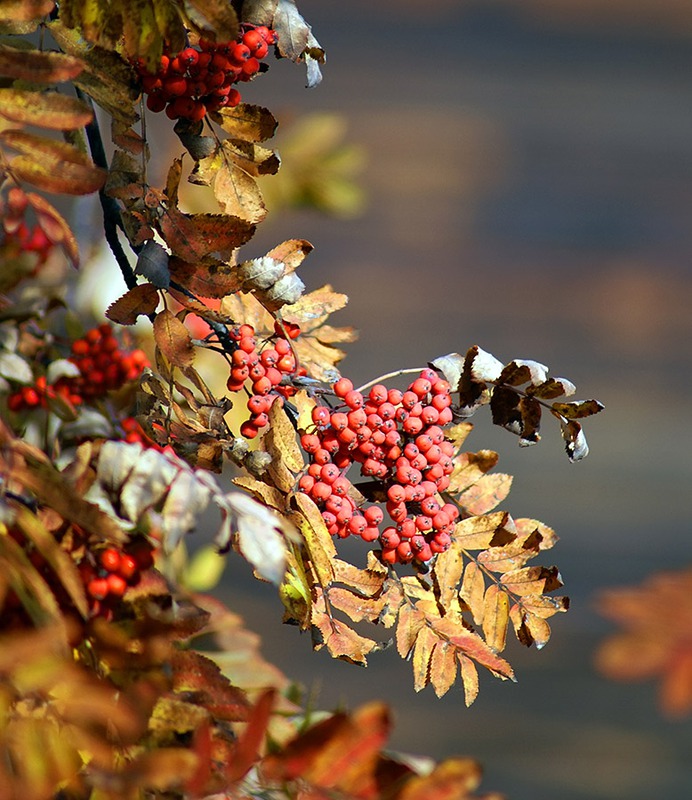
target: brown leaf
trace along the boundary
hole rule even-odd
[[[16,514],[16,523],[38,552],[43,556],[81,615],[86,619],[88,614],[88,606],[86,598],[84,582],[72,557],[60,546],[56,540],[44,527],[36,517],[24,508],[19,508]]]
[[[559,572],[556,567],[529,566],[505,572],[501,578],[502,585],[509,591],[520,596],[527,595],[538,595],[554,590],[563,586]]]
[[[358,798],[375,798],[378,794],[377,767],[380,761],[380,751],[387,739],[391,725],[390,715],[386,705],[378,701],[362,706],[349,716],[343,713],[333,714],[294,739],[281,751],[276,754],[265,757],[259,770],[265,779],[275,783],[282,783],[297,780],[311,787],[311,796],[323,797],[314,793],[315,788],[329,789],[328,796],[338,796]]]
[[[84,127],[92,120],[93,114],[88,105],[77,99],[54,92],[41,92],[8,88],[0,88],[0,116],[18,122],[56,130],[72,130]]]
[[[0,48],[0,74],[12,78],[34,83],[58,83],[74,79],[84,68],[83,62],[79,59],[63,53],[53,52],[43,52],[36,50],[23,50],[11,47],[3,44]]]
[[[271,138],[274,134],[278,124],[276,120],[268,110],[262,107],[245,103],[242,103],[235,107],[225,107],[210,114],[211,119],[225,131],[235,138],[253,142],[261,142]]]
[[[110,320],[123,325],[134,325],[141,314],[149,315],[154,313],[159,303],[160,298],[157,290],[151,283],[142,283],[132,288],[107,308],[106,315]]]
[[[509,663],[493,652],[481,637],[466,628],[458,622],[450,617],[444,617],[434,622],[434,628],[437,635],[444,638],[465,654],[501,678],[514,680],[514,673]]]
[[[305,240],[299,239],[290,239],[274,247],[267,253],[267,257],[272,258],[284,264],[289,272],[297,269],[306,257],[314,248],[312,244]],[[309,295],[301,300],[303,304],[307,304]],[[290,312],[295,313],[297,309],[293,308]]]
[[[207,298],[221,298],[238,291],[242,283],[236,266],[215,261],[202,263],[196,262],[188,262],[174,256],[169,259],[169,268],[172,279],[196,295]]]
[[[179,367],[187,367],[193,364],[195,351],[189,331],[170,310],[165,309],[156,315],[153,324],[153,331],[156,344],[168,361],[173,365]]]
[[[552,410],[561,416],[570,419],[575,419],[582,418],[596,414],[603,410],[605,406],[597,400],[582,401],[563,403],[556,402],[551,405]]]
[[[497,464],[499,457],[496,452],[488,450],[482,450],[475,453],[467,452],[458,454],[453,460],[454,467],[450,477],[450,485],[447,490],[454,495],[467,489],[479,480],[482,476],[488,472]],[[470,430],[470,423],[462,423],[468,425]],[[449,438],[448,431],[445,438]]]
[[[1,13],[2,19],[25,22],[38,19],[47,15],[51,12],[55,4],[54,0],[3,0],[2,4]]]
[[[325,600],[322,590],[318,590],[318,596],[312,606],[311,615],[311,621],[313,628],[313,648],[318,651],[325,646],[332,657],[364,666],[367,664],[366,656],[374,650],[382,649],[380,645],[373,640],[362,636],[343,622],[334,618],[328,610],[325,604]]]
[[[39,225],[53,243],[60,245],[74,267],[79,267],[79,254],[77,240],[67,222],[53,206],[44,197],[33,192],[26,192],[27,198],[36,215]]]

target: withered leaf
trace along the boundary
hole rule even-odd
[[[528,566],[505,572],[501,578],[502,585],[509,591],[518,595],[538,595],[552,591],[563,586],[557,567]]]
[[[489,475],[484,475],[459,495],[456,502],[467,515],[479,516],[491,511],[507,497],[510,491],[513,479],[511,475],[500,473]]]
[[[476,561],[469,561],[464,570],[461,586],[459,591],[459,595],[468,606],[472,614],[474,622],[478,625],[482,625],[485,609],[485,581],[483,572]]]
[[[414,689],[417,693],[426,687],[430,680],[430,663],[433,651],[436,645],[440,640],[436,634],[428,625],[424,624],[420,629],[413,648],[412,662],[414,681]]]
[[[79,267],[79,254],[77,240],[68,223],[57,210],[44,197],[33,192],[27,192],[26,196],[37,217],[38,224],[52,242],[61,246],[74,267]]]
[[[238,291],[242,283],[236,266],[222,262],[207,259],[202,263],[196,261],[190,262],[173,256],[169,261],[169,268],[172,279],[196,295],[206,298],[221,298]]]
[[[124,325],[134,325],[140,315],[149,315],[154,313],[159,303],[160,298],[157,290],[151,283],[142,283],[132,288],[107,308],[106,315],[111,321]]]
[[[457,672],[457,652],[455,648],[445,641],[438,641],[434,648],[430,662],[429,675],[431,684],[437,696],[442,697],[452,686],[456,680]]]
[[[267,441],[267,446],[273,457],[280,459],[290,471],[296,474],[302,470],[304,465],[303,455],[297,440],[296,430],[291,423],[281,403],[274,402],[269,412],[270,437]]]
[[[0,116],[18,122],[56,130],[71,130],[83,127],[92,120],[93,114],[88,105],[78,99],[54,92],[41,92],[8,88],[0,88]]]
[[[319,589],[317,600],[312,604],[311,617],[313,640],[313,649],[318,650],[326,647],[331,656],[335,658],[364,666],[367,664],[366,656],[374,650],[381,649],[381,645],[375,641],[359,634],[345,623],[333,617],[326,608],[323,592]]]
[[[556,402],[551,405],[552,411],[559,415],[568,419],[578,419],[593,415],[602,411],[605,407],[601,402],[592,399],[592,400],[569,402]]]
[[[497,585],[493,583],[488,588],[485,594],[483,618],[483,631],[486,643],[496,653],[503,651],[505,647],[507,627],[509,622],[509,610],[510,606],[508,594]]]
[[[260,106],[242,103],[234,107],[225,107],[215,112],[210,113],[211,119],[234,138],[254,142],[261,142],[271,138],[274,134],[278,124],[276,120],[268,110]]]
[[[465,703],[468,708],[476,700],[479,690],[479,681],[477,668],[472,660],[467,656],[460,652],[457,653],[460,667],[460,672],[465,694]]]
[[[495,548],[513,541],[516,537],[516,530],[511,516],[506,512],[497,511],[489,514],[467,518],[458,523],[455,527],[453,538],[454,545],[465,549],[474,550],[489,548]]]
[[[293,521],[298,525],[303,535],[306,550],[311,563],[322,586],[328,586],[334,580],[334,570],[333,561],[337,555],[335,546],[322,517],[319,509],[312,499],[303,493],[299,492],[294,495],[294,501],[300,512]]]
[[[430,774],[422,776],[414,776],[404,787],[400,795],[400,800],[439,800],[455,798],[455,800],[470,800],[472,796],[470,793],[476,790],[481,782],[482,770],[479,763],[469,758],[456,758],[446,760],[437,765]],[[500,796],[483,796],[488,800],[503,800]]]
[[[156,315],[153,324],[153,331],[156,344],[166,358],[173,366],[182,367],[191,366],[194,360],[195,351],[190,333],[183,323],[168,309],[164,309]]]
[[[421,630],[426,623],[424,614],[412,603],[404,602],[399,611],[396,633],[396,637],[397,651],[402,658],[408,659],[418,636]]]
[[[83,70],[84,65],[81,59],[62,53],[19,49],[3,44],[0,48],[0,75],[35,83],[58,83],[74,79]]]
[[[31,3],[26,0],[3,0],[1,16],[3,20],[12,20],[25,22],[37,19],[45,16],[50,13],[55,4],[54,0],[31,0]]]

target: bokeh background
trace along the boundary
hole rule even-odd
[[[359,182],[368,201],[361,213],[344,219],[284,208],[266,221],[248,249],[257,256],[284,238],[303,236],[317,247],[300,272],[312,289],[327,282],[350,295],[350,304],[332,322],[360,328],[343,369],[358,382],[477,343],[505,362],[515,357],[534,358],[577,383],[579,398],[598,397],[607,409],[585,425],[592,455],[577,466],[567,462],[557,430],[548,420],[541,445],[520,450],[511,434],[495,429],[482,411],[468,445],[500,451],[500,467],[516,476],[507,507],[515,516],[535,516],[555,528],[562,539],[543,563],[558,563],[573,605],[569,613],[554,619],[554,638],[541,653],[511,644],[507,654],[519,677],[516,686],[483,674],[479,699],[467,710],[459,689],[438,700],[430,689],[414,694],[410,668],[392,650],[373,656],[365,670],[312,653],[309,637],[283,625],[275,590],[252,581],[245,564],[231,561],[220,591],[264,639],[263,654],[302,682],[318,707],[352,706],[377,697],[391,702],[396,722],[392,748],[432,756],[473,755],[485,765],[484,789],[505,792],[511,800],[688,800],[692,795],[692,720],[664,720],[657,709],[654,685],[611,684],[593,666],[595,649],[612,627],[596,613],[599,590],[639,582],[653,571],[675,569],[692,562],[690,518],[692,359],[692,5],[682,0],[527,0],[330,2],[301,0],[299,7],[328,53],[322,86],[307,92],[300,66],[272,63],[270,77],[247,86],[243,99],[269,106],[283,122],[278,144],[289,170],[291,152],[309,160],[310,148],[333,123],[316,117],[291,140],[292,124],[317,111],[339,114],[346,142],[364,156]],[[355,168],[360,158],[347,149],[335,167]]]

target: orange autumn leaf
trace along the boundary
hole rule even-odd
[[[598,599],[598,611],[621,626],[622,630],[606,639],[599,648],[596,657],[597,667],[611,679],[624,681],[659,680],[659,701],[663,711],[670,716],[680,716],[692,713],[692,569],[678,571],[655,574],[638,587],[614,589],[602,592]]]

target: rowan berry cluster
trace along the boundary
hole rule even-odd
[[[119,389],[126,383],[137,379],[149,362],[143,351],[138,349],[128,353],[121,350],[109,324],[105,323],[85,333],[84,337],[73,342],[69,360],[79,368],[79,376],[59,378],[54,385],[48,384],[44,376],[39,376],[33,386],[25,386],[8,397],[8,408],[14,412],[39,407],[45,408],[54,400],[60,397],[75,406],[105,396],[110,390]]]
[[[76,365],[81,373],[80,377],[66,379],[77,393],[86,400],[104,396],[110,391],[119,389],[126,383],[138,379],[144,367],[149,366],[148,358],[142,350],[138,349],[128,352],[122,351],[109,323],[105,323],[88,331],[84,337],[76,340],[72,343],[70,360]]]
[[[27,223],[25,214],[29,205],[29,197],[20,187],[10,187],[4,200],[0,202],[0,213],[4,235],[4,244],[15,249],[19,253],[34,253],[37,258],[37,266],[45,264],[55,244],[51,239],[38,221],[32,224]]]
[[[443,502],[439,494],[449,486],[452,469],[453,444],[444,438],[443,427],[452,421],[450,385],[431,369],[424,369],[405,392],[379,384],[373,385],[367,396],[356,390],[349,379],[341,378],[331,388],[342,404],[334,408],[318,405],[312,411],[314,429],[302,433],[301,444],[311,461],[306,473],[299,479],[298,488],[309,495],[319,507],[330,534],[342,537],[357,535],[367,542],[380,541],[384,563],[426,563],[437,553],[448,549],[459,510],[455,505]],[[370,479],[376,494],[386,497],[385,508],[392,523],[379,531],[385,515],[378,504],[360,510],[349,495],[352,485],[346,473],[354,462],[360,463],[360,475]]]
[[[234,107],[240,103],[241,95],[233,84],[251,80],[260,70],[260,63],[267,54],[269,47],[277,42],[277,34],[263,25],[246,29],[234,42],[214,43],[201,39],[198,48],[187,47],[174,57],[164,54],[161,58],[158,70],[154,73],[149,72],[141,61],[134,64],[141,82],[143,92],[147,95],[147,107],[154,112],[165,111],[170,119],[202,120],[207,113],[228,106]]]
[[[237,344],[231,356],[231,372],[227,382],[227,389],[232,392],[239,392],[249,384],[247,406],[251,417],[240,426],[240,432],[243,437],[249,439],[255,438],[260,430],[269,423],[268,413],[273,403],[292,396],[296,391],[290,380],[293,375],[306,375],[306,370],[297,364],[289,339],[295,339],[300,333],[299,326],[285,322],[283,328],[277,323],[274,336],[260,345],[257,339],[253,326],[246,324],[235,326],[229,331],[232,340]]]
[[[141,578],[141,573],[150,568],[154,562],[151,545],[144,540],[137,540],[124,550],[111,547],[101,550],[96,557],[90,556],[83,559],[79,565],[79,571],[85,586],[91,615],[112,618],[114,609],[120,601],[128,588],[137,585]]]

